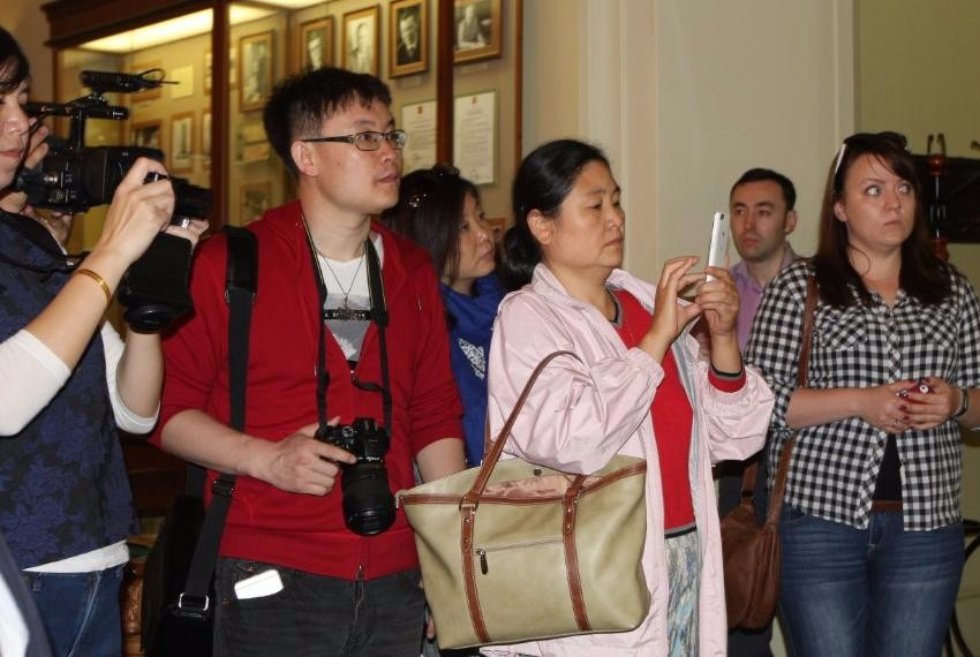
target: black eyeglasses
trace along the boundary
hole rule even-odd
[[[860,151],[882,146],[889,146],[896,147],[902,150],[907,150],[907,138],[902,134],[890,130],[877,133],[856,133],[844,139],[837,157],[834,168],[834,177],[836,178],[848,147]]]
[[[401,150],[406,144],[408,137],[406,131],[396,129],[388,132],[366,131],[344,136],[324,137],[311,137],[298,140],[307,143],[320,143],[331,142],[350,143],[360,150],[365,151],[376,151],[380,149],[383,141],[387,141],[395,150]]]

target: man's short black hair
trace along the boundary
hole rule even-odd
[[[367,107],[377,100],[390,107],[391,97],[388,87],[375,76],[333,67],[324,67],[294,75],[277,85],[264,109],[263,122],[269,141],[292,175],[298,176],[298,170],[290,152],[292,142],[299,137],[317,136],[324,120],[355,103]]]
[[[766,181],[772,181],[776,183],[780,186],[786,205],[786,210],[790,211],[794,209],[796,200],[796,193],[795,186],[789,178],[782,174],[773,170],[764,168],[752,168],[744,173],[734,184],[730,191],[730,200],[734,193],[735,189],[744,184],[753,182]]]

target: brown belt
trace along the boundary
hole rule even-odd
[[[903,508],[902,500],[873,500],[871,508],[872,512],[902,512]]]

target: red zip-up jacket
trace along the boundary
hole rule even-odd
[[[259,271],[250,338],[246,403],[246,434],[278,442],[317,419],[315,364],[321,317],[312,263],[298,201],[271,210],[247,227],[257,235]],[[413,486],[413,460],[420,450],[438,439],[460,437],[462,411],[450,366],[445,316],[431,260],[420,248],[376,223],[371,229],[383,237],[382,275],[390,319],[386,334],[393,401],[391,443],[386,462],[392,492]],[[285,492],[259,480],[239,476],[220,549],[222,556],[265,562],[331,577],[371,579],[417,567],[417,557],[412,533],[401,509],[392,528],[371,538],[358,535],[346,529],[341,510],[341,485],[323,497]],[[225,301],[226,239],[219,234],[202,245],[195,260],[191,281],[194,314],[164,341],[166,373],[159,428],[181,411],[196,408],[227,424],[229,417],[227,331],[228,307]],[[330,332],[326,332],[327,365],[330,376],[326,412],[346,424],[357,417],[371,417],[384,424],[381,394],[355,388],[345,356]],[[378,330],[372,322],[365,337],[355,375],[361,381],[381,383]],[[160,430],[151,439],[159,446]],[[209,471],[209,482],[218,475]]]

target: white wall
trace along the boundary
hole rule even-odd
[[[774,0],[731,2],[723,0],[529,0],[525,5],[529,20],[525,45],[525,152],[546,139],[573,134],[600,142],[609,153],[624,193],[628,226],[628,266],[643,277],[656,278],[664,259],[687,253],[704,255],[712,210],[726,207],[729,186],[748,167],[765,166],[784,171],[798,185],[801,220],[793,245],[807,253],[815,246],[815,220],[827,167],[842,137],[853,130],[853,0],[802,0],[791,3]],[[544,25],[561,25],[562,29],[541,30]]]
[[[745,169],[759,165],[777,169],[790,177],[798,187],[800,220],[794,243],[802,252],[810,253],[815,243],[816,220],[828,165],[842,137],[850,132],[853,125],[852,9],[850,0],[810,0],[787,3],[780,0],[754,0],[747,2],[663,0],[657,3],[659,83],[657,89],[659,195],[657,217],[661,244],[659,257],[704,250],[711,211],[726,208],[730,186]]]

